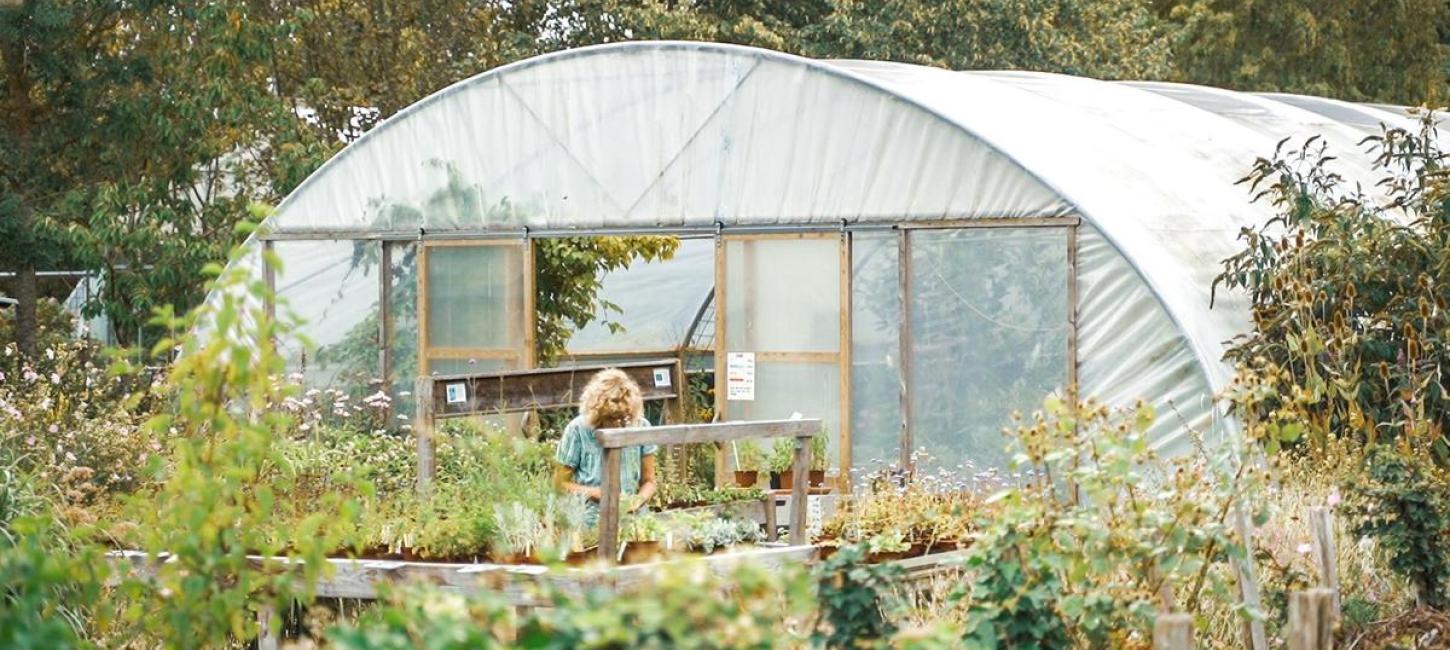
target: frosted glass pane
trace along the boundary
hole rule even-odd
[[[862,232],[853,235],[852,252],[852,461],[854,468],[868,472],[899,462],[901,425],[899,327],[901,307],[897,233]]]
[[[519,246],[449,246],[429,247],[427,256],[428,276],[426,285],[428,293],[428,343],[431,348],[450,347],[520,348],[522,340],[522,265]]]
[[[839,293],[840,241],[833,237],[822,239],[793,239],[731,240],[726,242],[726,309],[727,346],[730,351],[836,352],[839,345]]]
[[[1067,274],[1065,229],[1034,229],[917,230],[911,235],[912,419],[913,445],[934,457],[925,468],[963,466],[968,472],[987,467],[1006,468],[1008,439],[1002,434],[1014,411],[1027,414],[1040,408],[1044,396],[1065,386],[1067,370]]]
[[[277,315],[282,322],[294,322],[297,328],[292,335],[279,338],[279,346],[288,359],[289,371],[302,373],[306,384],[313,387],[332,388],[354,392],[364,391],[380,381],[378,326],[378,269],[380,250],[377,242],[357,241],[275,241],[272,247],[282,264],[276,275]]]
[[[836,364],[768,362],[757,362],[755,401],[729,401],[727,418],[731,420],[758,420],[787,418],[798,411],[803,417],[821,419],[827,433],[832,466],[838,457],[839,435],[839,370]]]

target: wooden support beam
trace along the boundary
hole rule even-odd
[[[434,381],[428,377],[418,377],[415,383],[416,410],[415,423],[415,435],[417,454],[417,488],[420,495],[428,496],[435,471],[434,444],[434,432],[435,420],[433,408]]]
[[[600,531],[598,549],[599,557],[609,563],[617,560],[619,549],[619,531],[620,463],[621,449],[617,447],[605,447],[603,454],[603,474],[600,488],[601,494],[598,519]]]
[[[809,465],[809,438],[796,437],[794,442],[793,471],[791,491],[791,510],[790,541],[791,545],[801,545],[806,543],[807,488]]]
[[[821,432],[821,421],[817,419],[799,419],[699,424],[688,424],[653,427],[603,429],[596,431],[596,438],[603,448],[617,448],[641,445],[695,444],[713,442],[727,442],[746,439],[791,437],[807,439]]]
[[[852,445],[852,384],[853,378],[852,335],[852,235],[844,230],[841,234],[840,248],[839,275],[840,330],[838,348],[840,355],[838,370],[840,399],[838,443],[838,489],[845,493],[851,491]]]
[[[902,420],[900,434],[900,467],[905,471],[911,471],[913,442],[912,419],[912,369],[913,347],[911,321],[911,306],[912,302],[911,285],[911,230],[902,229],[899,234],[898,243],[898,287],[900,303],[898,328],[899,334],[900,406]]]
[[[391,298],[392,282],[392,254],[393,244],[384,241],[377,243],[380,247],[378,308],[379,314],[378,348],[380,373],[383,393],[390,398],[396,397],[393,393],[392,360],[393,322]],[[383,418],[390,428],[394,422],[394,408],[391,398],[384,409]]]
[[[714,315],[715,319],[714,332],[715,356],[713,420],[719,422],[726,419],[727,397],[726,365],[727,357],[725,334],[727,322],[726,289],[726,242],[723,236],[717,235],[715,241]],[[728,467],[726,454],[722,445],[715,445],[714,480],[715,488],[719,489],[727,484]]]

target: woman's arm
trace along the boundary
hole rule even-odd
[[[584,486],[574,482],[575,468],[560,464],[555,466],[554,479],[554,484],[560,490],[568,494],[580,495],[597,501],[601,499],[601,490],[597,487]]]
[[[655,472],[656,466],[655,453],[642,456],[639,488],[631,511],[637,511],[650,501],[656,490]]]

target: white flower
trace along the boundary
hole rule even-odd
[[[1311,544],[1307,543],[1301,543],[1296,547],[1296,551],[1300,554],[1306,554],[1310,553],[1313,549]]]
[[[67,461],[72,462],[76,461],[76,456],[70,452],[66,452],[65,457]]]
[[[1341,496],[1337,488],[1335,488],[1330,493],[1327,500],[1327,505],[1330,507],[1335,507],[1341,503]]]
[[[59,384],[61,380],[60,376],[57,372],[52,372],[50,376],[50,380],[52,384]]]
[[[48,360],[54,360],[55,356],[54,349],[52,348],[47,348],[45,352]]]
[[[57,434],[59,431],[59,427],[55,424],[51,424],[48,428],[48,432],[52,434]]]

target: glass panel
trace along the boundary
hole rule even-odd
[[[444,246],[428,247],[428,343],[430,347],[473,347],[519,349],[522,344],[522,263],[520,245]]]
[[[854,468],[869,472],[900,462],[901,411],[900,390],[900,299],[898,232],[862,232],[853,234],[852,253],[852,460]]]
[[[1067,371],[1067,276],[1065,228],[916,231],[911,234],[912,414],[913,444],[931,456],[921,467],[959,469],[971,473],[987,467],[1005,468],[1007,461],[1005,427],[1011,426],[1012,412],[1029,413],[1040,408],[1044,396],[1065,386]]]
[[[727,347],[731,351],[837,352],[839,345],[839,296],[840,240],[833,238],[793,239],[726,240],[726,309]]]
[[[839,456],[839,367],[835,364],[784,362],[757,362],[755,396],[755,401],[730,401],[729,419],[737,420],[785,419],[798,412],[804,417],[821,419],[827,436],[832,467]]]
[[[380,250],[377,242],[327,240],[323,241],[277,241],[272,245],[282,264],[276,277],[278,318],[284,322],[293,321],[297,324],[295,335],[279,338],[279,346],[288,359],[289,371],[302,373],[304,383],[311,387],[334,388],[352,393],[374,390],[381,381],[379,359],[378,269]]]

